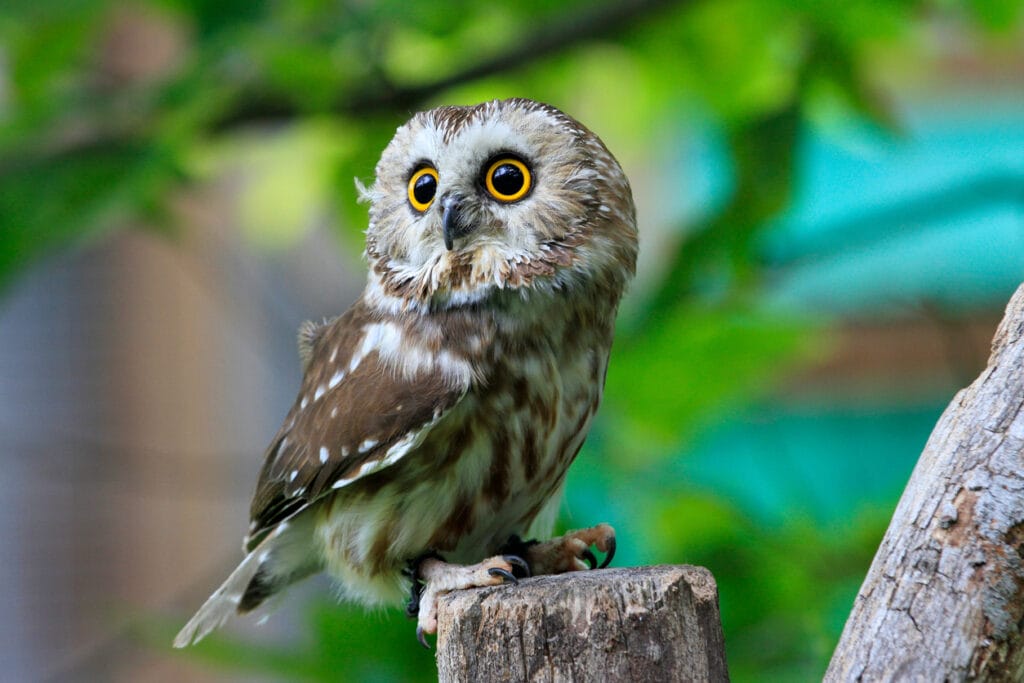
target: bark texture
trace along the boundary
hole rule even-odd
[[[728,681],[716,586],[712,575],[704,568],[688,566],[659,566],[579,572],[523,580],[518,586],[504,586],[453,592],[440,600],[437,659],[440,682],[456,681]]]
[[[826,675],[826,681],[922,680],[1024,680],[1024,648],[1020,647],[1024,600],[1024,404],[1024,285],[1014,295],[994,339],[988,366],[970,386],[958,393],[939,420],[910,479],[856,601]]]

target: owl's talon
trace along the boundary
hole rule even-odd
[[[531,575],[531,570],[529,565],[523,558],[516,555],[502,555],[503,559],[512,566],[513,573],[517,579],[520,578],[529,578]]]
[[[416,637],[419,643],[428,651],[432,649],[426,637],[424,629],[419,625],[417,625],[416,630]]]
[[[436,557],[424,557],[417,567],[417,574],[422,584],[417,617],[417,639],[424,644],[426,634],[436,633],[438,626],[438,614],[437,607],[439,596],[452,591],[478,587],[501,585],[505,583],[519,583],[512,570],[526,564],[521,558],[513,557],[494,556],[474,565],[465,566],[447,563]]]
[[[605,540],[607,549],[605,557],[599,567],[602,569],[608,567],[615,555],[617,545],[616,544],[616,537],[612,535]]]
[[[512,572],[499,567],[492,567],[487,570],[488,574],[493,577],[501,577],[504,582],[515,584],[518,584],[518,580]],[[503,559],[509,560],[507,557]]]
[[[524,541],[520,536],[513,534],[509,538],[498,550],[499,554],[506,558],[515,558],[522,562],[522,566],[515,564],[515,566],[520,566],[521,572],[514,571],[518,578],[526,578],[533,576],[534,572],[533,568],[530,564],[529,558],[530,549],[537,545],[540,541],[534,540]]]
[[[616,542],[614,529],[609,524],[600,524],[593,527],[571,531],[559,537],[538,543],[523,544],[526,559],[534,575],[556,574],[570,571],[593,570],[609,566],[615,554]],[[599,564],[596,553],[605,554],[603,559]]]

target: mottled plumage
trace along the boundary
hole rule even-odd
[[[336,578],[344,595],[365,603],[396,602],[410,589],[403,568],[430,551],[453,563],[477,563],[499,552],[511,537],[549,533],[567,469],[581,446],[600,402],[618,302],[636,264],[636,227],[630,188],[619,166],[597,137],[559,110],[528,100],[514,99],[466,107],[444,107],[417,114],[397,131],[376,168],[376,183],[362,194],[371,204],[366,253],[370,268],[367,289],[353,307],[333,321],[302,326],[299,346],[306,374],[295,403],[268,449],[252,504],[245,560],[178,635],[179,647],[202,637],[234,611],[248,611],[293,582],[322,570]],[[485,582],[512,568],[499,557],[461,574],[444,562],[434,562],[425,577],[428,612],[435,592]],[[605,544],[604,536],[582,533],[561,544],[541,544],[528,559],[536,572],[578,568],[590,543]],[[432,631],[431,615],[420,614],[420,627]],[[558,548],[569,548],[569,560],[556,559]]]

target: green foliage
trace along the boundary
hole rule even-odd
[[[630,453],[630,460],[645,460],[658,451],[650,446],[659,441],[673,445],[689,437],[700,426],[726,408],[753,399],[766,391],[796,362],[815,350],[817,341],[808,322],[782,319],[776,316],[735,306],[730,308],[679,307],[655,312],[644,322],[644,334],[621,340],[615,348],[615,362],[610,365],[606,384],[607,404],[628,424],[630,437],[641,435],[647,457]]]
[[[228,639],[215,634],[183,654],[215,667],[255,675],[274,676],[284,680],[331,683],[386,681],[436,681],[432,653],[423,649],[416,640],[410,621],[396,609],[372,614],[360,609],[325,603],[311,605],[307,615],[307,622],[302,643],[271,647]],[[162,632],[152,638],[154,645],[161,646],[173,636]]]
[[[99,0],[69,3],[16,3],[0,21],[0,35],[12,72],[11,104],[0,137],[0,182],[5,185],[28,166],[44,174],[53,170],[83,188],[104,171],[108,153],[89,155],[89,149],[132,146],[143,158],[186,159],[211,138],[246,124],[326,115],[338,117],[354,143],[335,159],[341,190],[331,196],[346,234],[357,234],[365,215],[355,208],[351,176],[368,177],[384,140],[410,109],[444,99],[463,99],[449,86],[462,86],[477,99],[504,92],[530,95],[571,108],[573,99],[608,115],[629,131],[625,144],[644,145],[654,128],[670,118],[682,102],[700,98],[733,129],[737,140],[758,139],[762,122],[783,111],[793,118],[805,86],[805,66],[818,56],[812,45],[829,45],[835,56],[814,69],[852,93],[867,91],[858,65],[869,45],[878,42],[876,18],[884,16],[885,36],[895,41],[912,18],[912,7],[882,3],[797,4],[749,0],[710,3],[644,4],[608,19],[588,3],[526,3],[511,7],[450,1],[443,10],[434,5],[385,2],[368,5],[309,0],[296,3],[253,3],[168,0],[141,5],[144,15],[168,25],[181,39],[181,54],[156,74],[137,82],[105,83],[104,51],[110,38],[109,27],[123,7]],[[13,235],[41,235],[38,248],[27,249],[6,232],[0,234],[0,251],[11,254],[2,264],[0,284],[35,258],[98,230],[135,224],[160,200],[150,189],[180,182],[174,163],[147,167],[153,183],[109,193],[102,203],[114,209],[79,221],[69,214],[24,209],[52,202],[44,186],[21,187],[21,201],[4,204],[0,224],[16,226]],[[706,231],[739,255],[763,212],[745,209],[748,185],[742,185],[730,210]],[[595,42],[574,43],[578,25],[593,14]],[[773,173],[788,177],[788,164],[769,156]],[[672,273],[692,273],[692,264],[681,263]],[[560,40],[547,37],[560,26],[566,31]],[[730,229],[736,208],[747,213]]]
[[[0,219],[5,225],[0,242],[0,287],[25,263],[29,262],[54,247],[70,242],[80,242],[98,235],[129,218],[127,211],[130,204],[139,216],[146,212],[152,218],[157,218],[162,201],[176,170],[174,161],[157,148],[125,144],[82,150],[75,155],[62,158],[58,164],[29,160],[17,164],[0,185]]]
[[[788,521],[780,530],[743,516],[734,506],[720,499],[692,492],[654,510],[654,533],[661,541],[655,551],[657,562],[677,562],[681,556],[691,563],[715,568],[732,677],[737,680],[818,680],[827,664],[838,633],[884,529],[885,518],[854,518],[847,524],[826,529],[800,520]],[[681,524],[679,520],[701,520],[700,524]]]

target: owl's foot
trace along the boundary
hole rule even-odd
[[[522,556],[527,562],[534,576],[608,567],[613,558],[616,548],[616,538],[614,528],[603,523],[596,526],[569,532],[560,537],[542,542],[532,541],[524,542],[515,537],[509,543],[518,542]],[[605,554],[603,561],[599,564],[590,546]]]
[[[523,559],[514,555],[496,556],[474,565],[465,566],[447,563],[434,555],[422,557],[416,561],[413,579],[415,597],[419,586],[416,614],[417,618],[416,637],[422,645],[429,649],[425,635],[437,632],[437,599],[440,594],[461,589],[498,585],[508,582],[517,583],[516,572],[529,576],[529,568]],[[410,602],[407,612],[412,612],[413,598]]]

